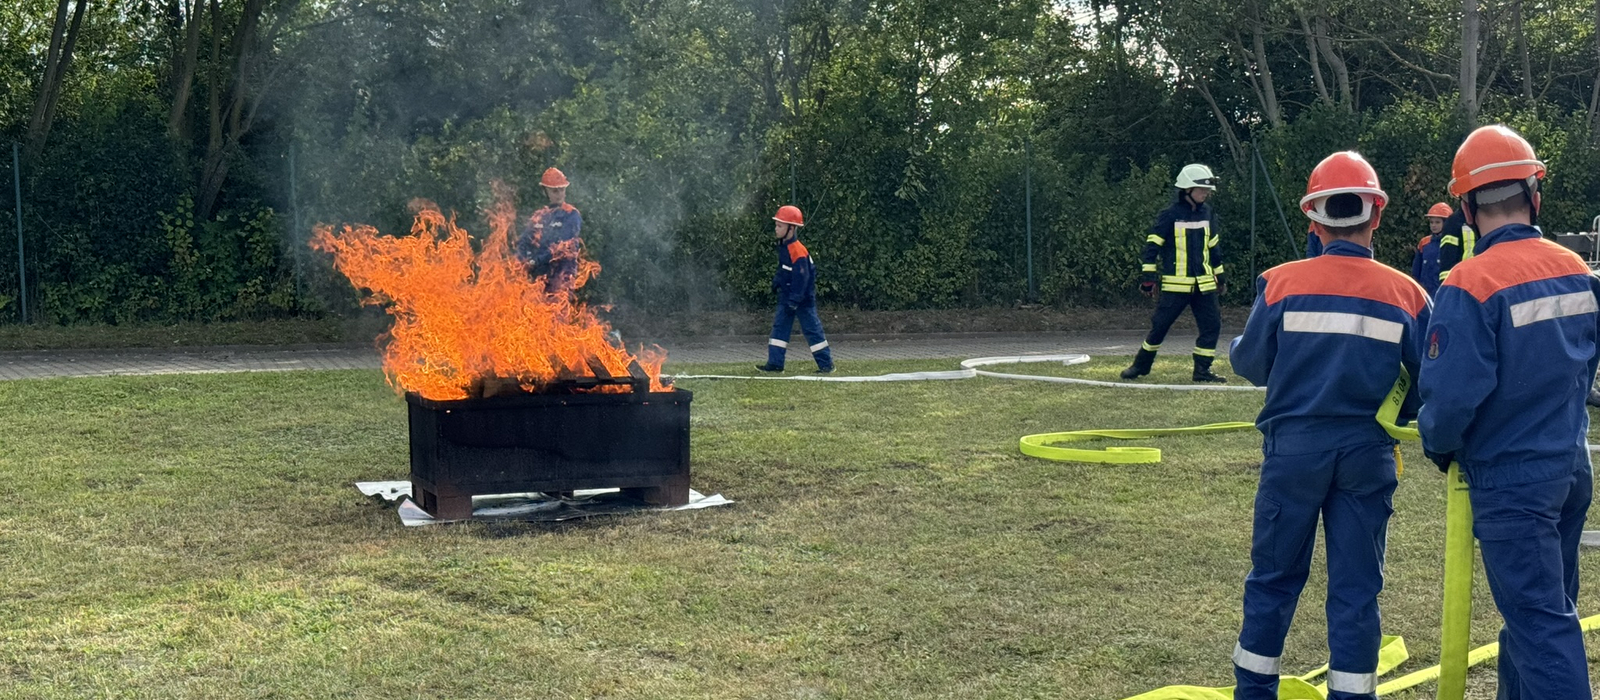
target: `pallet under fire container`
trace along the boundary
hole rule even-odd
[[[471,516],[473,495],[533,492],[561,493],[582,489],[617,487],[651,504],[679,506],[688,502],[690,483],[690,391],[672,389],[662,392],[549,394],[522,393],[439,402],[408,393],[411,473],[414,500],[432,516],[442,519],[464,519]]]

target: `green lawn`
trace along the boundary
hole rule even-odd
[[[1061,464],[1022,457],[1015,442],[1023,434],[1085,428],[1177,426],[1254,418],[1260,394],[1140,392],[987,379],[899,384],[693,381],[695,487],[737,499],[738,505],[693,512],[628,516],[561,525],[491,524],[403,528],[392,510],[360,497],[351,482],[406,477],[405,407],[374,372],[297,372],[0,382],[0,587],[0,697],[277,698],[827,698],[1120,698],[1172,683],[1229,685],[1259,454],[1256,433],[1161,439],[1167,462],[1143,466]],[[1417,669],[1436,659],[1443,524],[1443,478],[1411,447],[1391,529],[1385,628],[1406,637]],[[1311,669],[1325,657],[1321,571],[1314,574],[1289,643],[1288,668]],[[845,364],[855,374],[951,368],[953,361]],[[1475,643],[1491,642],[1498,623],[1480,576]],[[1597,612],[1595,555],[1585,554],[1584,612]],[[1110,377],[1125,357],[1051,372]],[[685,373],[750,373],[742,364],[670,368]],[[1492,670],[1472,674],[1474,697],[1491,697]],[[1186,360],[1162,361],[1157,379],[1184,377]]]

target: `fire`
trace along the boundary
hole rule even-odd
[[[452,400],[494,394],[494,387],[514,383],[526,391],[536,391],[554,380],[597,374],[590,368],[598,364],[615,377],[627,377],[635,360],[649,377],[652,392],[664,389],[658,374],[666,356],[660,347],[641,348],[637,356],[607,341],[612,330],[590,307],[575,300],[572,293],[599,272],[599,264],[583,258],[576,239],[555,247],[553,257],[577,263],[571,290],[547,290],[547,277],[530,275],[527,266],[512,253],[512,230],[517,217],[510,193],[497,189],[497,202],[487,213],[491,233],[476,252],[469,235],[430,201],[412,201],[416,216],[409,236],[387,237],[368,225],[317,226],[310,244],[316,250],[333,253],[335,266],[365,295],[362,303],[384,305],[395,321],[383,339],[383,368],[392,387],[433,400]],[[596,391],[627,391],[626,386],[602,385]]]

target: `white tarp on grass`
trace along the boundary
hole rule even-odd
[[[671,511],[692,510],[725,505],[734,503],[720,494],[708,496],[691,489],[688,504],[674,507],[654,506],[621,494],[619,488],[575,491],[573,497],[564,499],[540,493],[518,493],[473,497],[472,520],[508,520],[542,522],[552,522],[606,515],[650,511]],[[356,482],[357,489],[365,496],[379,498],[389,503],[400,502],[397,511],[404,525],[411,527],[457,521],[435,519],[412,501],[410,481]]]

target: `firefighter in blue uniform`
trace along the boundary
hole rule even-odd
[[[834,369],[832,355],[816,308],[814,263],[806,248],[797,238],[798,229],[804,225],[803,216],[798,207],[786,205],[779,208],[774,218],[778,267],[771,285],[778,297],[778,306],[768,346],[768,358],[765,364],[756,366],[759,371],[780,373],[784,368],[786,352],[794,321],[798,319],[819,373],[831,373]]]
[[[515,245],[517,257],[528,265],[533,276],[546,278],[546,292],[554,294],[572,290],[578,268],[582,216],[578,209],[565,201],[567,189],[570,183],[561,171],[553,167],[543,173],[540,184],[547,194],[548,205],[535,212],[524,228]]]
[[[1440,283],[1440,244],[1444,223],[1453,214],[1450,205],[1441,202],[1433,205],[1426,215],[1431,233],[1420,240],[1414,253],[1411,266],[1411,276],[1431,295],[1436,293]]]
[[[1477,241],[1478,254],[1456,266],[1441,286],[1426,340],[1420,387],[1424,404],[1418,422],[1426,454],[1443,469],[1456,460],[1467,484],[1476,535],[1493,597],[1505,623],[1500,633],[1499,696],[1505,700],[1567,700],[1592,698],[1587,661],[1577,611],[1579,542],[1592,497],[1592,472],[1585,438],[1590,420],[1583,402],[1597,368],[1596,341],[1600,331],[1600,285],[1578,255],[1542,238],[1535,226],[1540,205],[1539,183],[1546,171],[1527,141],[1513,130],[1496,124],[1469,134],[1455,156],[1450,192],[1459,198],[1466,223],[1486,233]]]
[[[1378,595],[1382,588],[1387,525],[1397,482],[1395,442],[1375,419],[1403,369],[1415,377],[1420,359],[1420,340],[1428,320],[1428,297],[1408,275],[1372,260],[1371,241],[1387,199],[1371,166],[1356,152],[1329,155],[1313,172],[1301,206],[1326,244],[1323,255],[1274,267],[1259,276],[1255,301],[1243,335],[1233,341],[1230,358],[1235,372],[1267,391],[1265,406],[1257,418],[1264,454],[1255,506],[1250,572],[1244,583],[1243,624],[1234,655],[1237,700],[1276,700],[1284,642],[1310,569],[1319,514],[1325,528],[1328,572],[1327,619],[1331,657],[1327,679],[1330,700],[1375,699],[1380,630]],[[1401,423],[1415,415],[1419,401],[1412,390],[1401,403]]]
[[[1439,236],[1439,258],[1440,268],[1438,277],[1440,284],[1447,278],[1451,270],[1461,262],[1474,256],[1479,238],[1476,228],[1467,221],[1463,209],[1458,208],[1443,221],[1442,230]]]
[[[1214,176],[1206,165],[1190,163],[1181,170],[1175,182],[1175,201],[1159,214],[1149,230],[1142,256],[1141,291],[1147,296],[1155,296],[1158,283],[1160,291],[1158,306],[1152,317],[1151,330],[1130,366],[1121,373],[1123,379],[1134,379],[1148,374],[1161,345],[1171,326],[1187,307],[1192,309],[1199,331],[1193,353],[1193,381],[1219,383],[1227,381],[1212,371],[1221,320],[1217,295],[1226,289],[1223,279],[1224,269],[1220,237],[1212,210],[1205,202],[1216,189]]]

